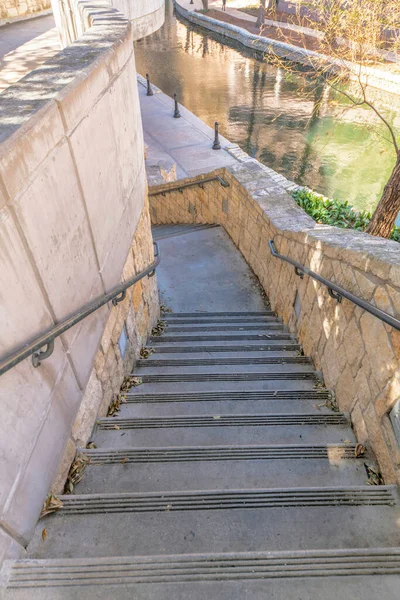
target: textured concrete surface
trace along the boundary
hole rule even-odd
[[[267,306],[260,294],[258,285],[247,264],[225,232],[222,228],[212,228],[193,233],[167,238],[159,241],[163,259],[158,272],[161,301],[175,312],[222,311],[264,311]]]

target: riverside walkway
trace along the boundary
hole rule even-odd
[[[61,49],[53,15],[44,16],[8,24],[0,27],[0,94],[8,87],[16,82],[29,72],[38,67]]]

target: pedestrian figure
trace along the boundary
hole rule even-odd
[[[226,9],[226,0],[222,0],[222,11],[224,11],[225,13]]]

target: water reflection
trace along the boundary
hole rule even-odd
[[[310,81],[301,75],[289,76],[282,70],[246,53],[221,43],[214,37],[180,22],[172,15],[172,5],[168,2],[166,22],[162,29],[147,38],[136,43],[137,70],[142,74],[149,72],[154,83],[171,96],[176,92],[184,105],[212,127],[216,118],[220,123],[220,131],[233,142],[237,143],[252,156],[298,183],[305,185],[330,197],[347,200],[359,209],[373,209],[395,163],[395,155],[384,128],[371,111],[359,107],[350,110],[343,98],[325,85]],[[399,98],[386,95],[379,100],[387,104],[386,117],[396,128],[400,127]]]

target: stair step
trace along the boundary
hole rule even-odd
[[[291,401],[304,400],[321,403],[327,402],[332,398],[332,393],[325,389],[313,389],[309,390],[233,390],[217,391],[183,392],[173,391],[169,393],[161,392],[155,393],[129,392],[125,395],[127,403],[139,403],[143,402],[148,403],[173,402],[214,402],[233,401],[237,402],[262,401],[276,401],[287,400]],[[136,390],[143,390],[140,385]]]
[[[176,319],[182,319],[200,317],[200,318],[219,317],[227,318],[234,317],[246,318],[251,317],[255,317],[276,316],[272,310],[265,310],[267,311],[237,312],[204,312],[206,311],[192,312],[166,313],[163,318],[167,321],[171,318]]]
[[[285,372],[274,371],[270,372],[247,372],[243,373],[227,372],[222,373],[218,372],[201,372],[195,373],[191,372],[167,373],[140,374],[143,383],[150,383],[161,384],[165,383],[196,382],[244,382],[294,380],[317,380],[318,376],[314,371],[296,370],[295,369]]]
[[[74,494],[106,493],[139,491],[143,492],[172,491],[177,490],[261,488],[319,486],[338,486],[366,485],[368,481],[364,462],[374,467],[374,461],[370,458],[357,459],[353,457],[343,460],[331,457],[318,459],[312,458],[304,458],[300,460],[290,461],[285,458],[249,460],[207,461],[130,463],[126,462],[109,463],[103,466],[88,464],[85,470],[83,479],[75,489]]]
[[[252,460],[269,460],[284,459],[288,460],[319,459],[339,460],[354,458],[356,448],[355,444],[332,444],[308,445],[304,444],[294,445],[250,445],[236,446],[220,445],[204,446],[158,447],[136,448],[128,447],[120,449],[105,448],[99,449],[80,449],[90,460],[91,465],[102,465],[119,463],[166,462]]]
[[[201,352],[206,353],[234,353],[257,352],[284,352],[289,351],[293,352],[300,351],[301,347],[298,343],[290,341],[286,343],[282,343],[278,340],[271,340],[267,343],[260,343],[258,339],[256,343],[231,345],[228,340],[225,344],[223,342],[213,345],[208,344],[205,342],[198,342],[193,346],[190,342],[178,343],[174,343],[164,342],[160,337],[154,349],[157,355],[161,353],[197,353]]]
[[[209,506],[174,510],[169,507],[171,495],[167,494],[162,510],[114,512],[111,508],[107,511],[76,513],[62,510],[41,521],[28,548],[31,556],[37,558],[71,556],[88,557],[92,556],[160,554],[172,548],[179,553],[193,552],[204,553],[212,547],[214,552],[222,552],[228,549],[233,553],[251,549],[256,551],[325,548],[328,541],[331,548],[380,546],[384,543],[390,546],[397,546],[400,542],[400,536],[396,522],[400,515],[397,505],[393,505],[395,496],[385,498],[384,503],[369,504],[371,495],[366,505],[359,501],[343,505],[336,498],[332,504],[308,505],[303,503],[272,507],[266,498],[264,506],[260,503],[252,507],[240,506],[239,491],[235,500],[217,508]],[[43,528],[47,529],[47,537],[44,544],[42,537]]]
[[[212,325],[208,324],[198,325],[173,325],[167,324],[166,334],[173,333],[188,333],[209,332],[213,333],[224,332],[248,332],[257,331],[261,332],[275,330],[280,330],[285,331],[285,327],[280,320],[276,319],[263,324],[264,323],[257,323],[253,324],[251,323],[241,324],[237,323],[229,324],[216,324]]]
[[[196,366],[239,365],[276,365],[311,364],[310,358],[303,356],[264,356],[248,357],[243,355],[234,357],[224,356],[220,358],[169,358],[161,359],[151,357],[147,359],[139,360],[136,364],[137,369],[145,368],[164,367],[187,367]]]
[[[190,392],[179,392],[175,390],[167,393],[163,390],[155,393],[142,393],[143,386],[139,386],[136,392],[126,394],[126,403],[121,405],[119,416],[132,418],[158,416],[162,413],[172,415],[188,415],[205,414],[209,415],[236,414],[255,414],[259,413],[270,414],[286,412],[290,414],[299,413],[332,414],[329,404],[332,396],[328,390],[320,389],[301,390],[297,388],[293,390],[265,390],[223,391],[219,390]]]
[[[315,413],[307,414],[247,414],[241,415],[234,414],[212,415],[195,415],[163,416],[147,418],[133,418],[111,417],[97,419],[97,430],[115,430],[115,424],[120,430],[141,429],[184,428],[198,428],[244,426],[261,427],[282,426],[302,426],[319,425],[323,426],[336,425],[348,426],[349,422],[345,413],[320,414]]]
[[[350,427],[336,426],[313,425],[264,427],[248,425],[247,426],[201,427],[193,429],[189,427],[153,429],[98,430],[93,439],[98,448],[103,448],[113,449],[131,447],[151,447],[228,445],[234,444],[243,445],[303,444],[322,444],[354,442],[355,438]]]
[[[258,323],[263,324],[270,322],[275,322],[277,321],[282,322],[282,320],[274,314],[264,315],[265,316],[241,317],[213,317],[179,318],[179,315],[175,316],[172,312],[171,316],[164,315],[160,318],[167,323],[168,327],[171,325],[196,325],[207,324],[205,325],[213,324],[217,325],[220,324],[225,325],[234,324],[238,324],[238,327],[249,323],[254,324]]]
[[[235,332],[222,334],[213,334],[201,335],[189,333],[177,335],[175,334],[168,334],[168,332],[163,333],[162,336],[151,336],[150,341],[151,344],[155,344],[169,342],[191,342],[191,343],[204,341],[206,342],[215,341],[219,342],[224,341],[257,341],[274,339],[277,340],[289,340],[293,339],[292,334],[283,331],[275,332],[269,328],[269,332],[249,333],[244,332],[240,333]]]
[[[84,600],[126,600],[133,598],[137,600],[202,600],[206,597],[221,600],[264,599],[285,600],[297,598],[306,600],[375,600],[379,598],[386,600],[397,600],[400,581],[400,548],[374,548],[272,552],[240,552],[174,555],[109,557],[103,558],[24,560],[8,562],[4,568],[8,582],[7,600],[71,600],[75,597]]]
[[[229,508],[235,509],[268,508],[332,506],[394,506],[396,502],[395,486],[358,486],[360,487],[327,488],[247,489],[233,490],[219,490],[171,492],[161,492],[148,494],[124,493],[58,496],[64,506],[58,514],[97,514],[102,513],[179,511],[194,510],[225,510]]]

